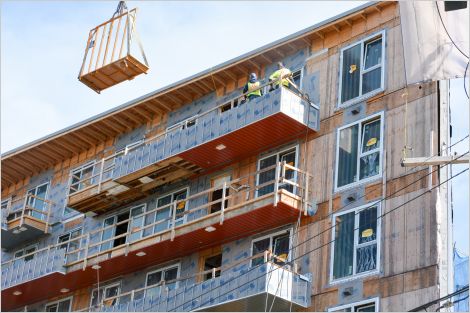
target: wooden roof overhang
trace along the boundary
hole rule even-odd
[[[1,177],[2,189],[54,166],[58,163],[93,147],[122,133],[127,132],[151,120],[158,115],[162,115],[178,108],[231,83],[248,76],[250,72],[260,72],[262,67],[273,63],[301,49],[311,46],[313,41],[317,38],[323,39],[326,33],[333,32],[340,32],[342,27],[349,27],[359,19],[365,19],[368,13],[380,11],[390,3],[385,2],[372,2],[360,6],[293,34],[204,71],[119,106],[42,138],[2,154],[1,165]]]

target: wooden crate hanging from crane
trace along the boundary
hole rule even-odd
[[[90,31],[86,47],[83,61],[78,78],[83,83],[95,91],[99,93],[103,90],[127,80],[131,80],[142,73],[146,74],[149,68],[141,42],[135,27],[137,8],[128,10],[124,1],[120,1],[117,9],[110,20],[97,26]],[[131,51],[134,53],[136,43],[140,51],[140,58],[137,57],[135,53],[132,56]]]

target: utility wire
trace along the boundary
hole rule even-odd
[[[453,44],[463,56],[465,56],[468,60],[469,58],[469,56],[462,51],[457,45],[454,41],[452,37],[450,35],[443,21],[438,4],[438,2],[435,2],[435,3],[440,20],[443,27],[447,35]]]
[[[398,209],[415,200],[440,186],[445,183],[460,175],[469,170],[468,168],[464,170],[444,181],[439,184],[434,186],[430,189],[407,201],[400,205],[377,217],[377,221],[378,220]],[[334,242],[336,240],[334,239],[326,243],[306,252],[306,253],[300,255],[289,262],[290,263],[302,257],[326,246]],[[223,295],[224,295],[237,289],[253,281],[264,276],[264,274],[260,276],[248,281],[245,283],[223,294],[219,294],[216,299]],[[265,263],[260,264],[250,268],[245,274],[259,267]],[[185,305],[186,303],[190,303],[188,301],[174,308],[174,312],[178,308]],[[218,287],[212,288],[210,292],[212,292],[216,289],[220,288],[223,285],[219,285]],[[325,230],[314,236],[314,237],[326,232],[328,230]],[[310,237],[309,239],[305,240],[302,244],[314,238]],[[373,204],[364,209],[366,209],[375,206],[375,204]],[[207,302],[200,304],[199,309],[202,305],[207,304]],[[451,161],[446,164],[442,166],[445,166],[451,164]],[[236,278],[236,277],[231,280],[224,283],[228,283]],[[460,156],[461,157],[469,152],[467,151],[466,153]],[[360,228],[355,228],[354,231],[358,230]],[[201,297],[205,294],[201,294],[200,297]],[[290,251],[295,248],[294,246]],[[275,271],[271,270],[270,272]]]
[[[469,287],[468,285],[464,287],[463,287],[457,291],[456,291],[441,298],[434,300],[423,305],[417,307],[409,311],[410,312],[417,312],[423,310],[425,310],[431,306],[438,303],[442,301],[453,297],[462,293],[467,292],[469,291]]]

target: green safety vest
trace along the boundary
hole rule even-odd
[[[290,74],[291,74],[290,70],[286,69],[285,67],[274,72],[269,78],[272,82],[273,81],[277,80],[282,76],[284,77],[289,75]],[[289,86],[289,82],[288,79],[284,78],[281,81],[282,85],[287,87]],[[280,81],[276,81],[274,85],[278,85]]]
[[[254,96],[261,96],[261,89],[259,89],[260,83],[258,82],[253,83],[247,82],[248,92],[246,96],[248,97],[253,95]]]

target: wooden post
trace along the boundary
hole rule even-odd
[[[173,209],[172,220],[171,237],[171,241],[173,241],[175,236],[175,224],[176,216],[177,202],[176,199],[173,203]]]
[[[51,203],[47,202],[45,202],[47,206],[48,209],[46,218],[45,233],[48,233],[49,227],[49,223],[51,211]]]
[[[24,215],[27,204],[28,203],[29,195],[27,194],[25,198],[24,204],[22,209],[21,211],[21,215],[19,227],[21,227],[23,225],[24,221]]]
[[[86,238],[86,242],[84,246],[85,246],[84,249],[85,247],[85,252],[83,264],[83,272],[86,268],[87,264],[88,253],[90,241],[90,233],[88,233]]]
[[[224,221],[225,202],[226,196],[226,190],[227,186],[225,181],[224,180],[222,191],[222,197],[221,210],[220,221],[220,225],[222,225]]]
[[[304,175],[305,179],[305,183],[304,196],[303,202],[304,200],[304,215],[307,216],[308,214],[308,203],[309,195],[308,197],[309,189],[309,176],[306,171]]]
[[[274,192],[274,205],[276,208],[279,199],[278,190],[279,192],[279,188],[280,170],[281,162],[278,162],[275,169],[275,173]]]
[[[104,158],[102,158],[101,163],[99,176],[98,181],[98,188],[97,193],[99,194],[101,191],[102,182],[104,167],[104,162],[105,164]]]

